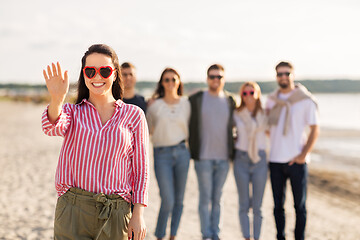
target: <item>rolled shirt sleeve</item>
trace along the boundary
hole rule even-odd
[[[49,121],[48,114],[48,109],[49,105],[47,106],[42,115],[42,128],[44,133],[49,136],[60,136],[64,137],[66,134],[69,127],[71,123],[72,108],[70,104],[64,104],[62,109],[60,115],[54,124],[53,124]]]

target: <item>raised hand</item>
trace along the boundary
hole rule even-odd
[[[47,88],[51,96],[51,101],[53,101],[61,104],[64,100],[69,89],[68,73],[66,70],[63,78],[60,64],[57,61],[57,68],[53,62],[52,65],[52,69],[48,64],[47,69],[47,73],[45,69],[43,72]]]
[[[60,65],[57,61],[57,69],[54,63],[52,63],[52,70],[50,66],[47,66],[47,72],[43,69],[43,73],[46,83],[46,85],[51,96],[51,100],[48,109],[48,117],[50,122],[53,123],[59,118],[61,112],[61,108],[64,101],[69,88],[68,74],[66,70],[63,78]]]

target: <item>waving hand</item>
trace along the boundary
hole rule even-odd
[[[43,72],[46,83],[46,85],[51,96],[52,100],[63,102],[68,91],[69,87],[68,74],[66,70],[63,78],[61,68],[61,67],[58,61],[57,63],[57,69],[54,63],[52,63],[52,70],[50,66],[47,66],[47,73],[45,69]]]
[[[57,62],[57,68],[53,62],[51,67],[47,65],[47,71],[43,69],[43,74],[45,79],[46,85],[51,97],[51,99],[48,110],[48,116],[51,123],[54,123],[60,115],[62,105],[64,101],[69,88],[68,74],[66,70],[63,78],[61,68],[59,62]]]

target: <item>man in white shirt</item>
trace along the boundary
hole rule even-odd
[[[269,116],[271,147],[269,161],[270,175],[273,193],[274,205],[274,214],[277,230],[277,240],[285,239],[285,215],[284,206],[286,191],[286,182],[289,177],[293,194],[296,215],[295,234],[295,240],[300,240],[305,238],[306,213],[306,199],[308,168],[307,170],[308,155],[314,145],[319,133],[318,120],[317,105],[312,95],[301,85],[294,84],[294,77],[293,66],[287,62],[280,62],[276,67],[278,90],[269,95],[266,107],[267,112]],[[310,127],[310,134],[306,134],[306,127]]]

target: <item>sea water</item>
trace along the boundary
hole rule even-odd
[[[360,93],[358,94],[314,94],[314,95],[318,101],[319,108],[320,124],[321,128],[343,129],[354,130],[360,130]]]

